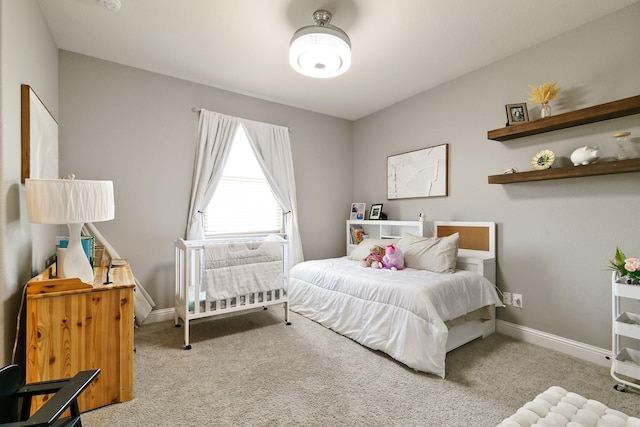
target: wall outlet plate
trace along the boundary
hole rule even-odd
[[[508,306],[512,304],[512,296],[511,292],[503,292],[503,304]]]
[[[517,294],[513,293],[512,296],[512,305],[515,307],[519,308],[523,308],[523,298],[521,294]]]

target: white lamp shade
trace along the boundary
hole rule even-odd
[[[331,78],[342,74],[349,69],[351,62],[351,48],[348,36],[336,27],[309,26],[300,29],[294,35],[290,43],[289,60],[291,66],[300,73],[307,76],[317,78]]]
[[[42,224],[65,224],[106,221],[114,219],[115,215],[113,183],[109,181],[77,180],[60,179],[26,179],[26,189],[27,207],[30,222]]]

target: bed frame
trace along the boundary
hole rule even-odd
[[[457,264],[458,269],[477,272],[485,277],[495,285],[496,281],[495,244],[495,222],[439,221],[435,221],[433,233],[434,237],[443,237],[459,232],[459,246]],[[492,320],[473,320],[450,328],[446,345],[447,352],[459,347],[477,338],[483,338],[495,332],[495,307],[491,307],[491,314]]]
[[[190,292],[190,289],[200,290],[205,280],[203,276],[205,255],[205,244],[214,242],[218,243],[259,242],[258,238],[242,238],[207,240],[186,240],[180,239],[175,241],[175,326],[179,328],[181,319],[184,324],[184,349],[191,349],[189,334],[189,322],[193,320],[247,310],[259,308],[267,309],[270,305],[282,304],[284,309],[284,319],[286,324],[290,326],[289,315],[289,300],[286,292],[288,277],[288,242],[285,240],[281,242],[282,248],[282,262],[283,284],[281,288],[274,290],[266,290],[238,295],[222,300],[211,300],[207,298],[205,292]]]

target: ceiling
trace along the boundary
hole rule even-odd
[[[640,0],[396,0],[217,0],[121,0],[122,6],[119,12],[112,12],[101,6],[97,0],[38,0],[57,46],[62,49],[182,79],[345,119],[355,120],[622,8]],[[352,42],[352,66],[344,75],[332,79],[312,79],[298,74],[288,65],[288,47],[292,34],[300,27],[313,24],[312,13],[321,7],[333,13],[332,24],[347,32]]]

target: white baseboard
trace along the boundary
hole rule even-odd
[[[143,323],[147,324],[165,321],[174,319],[174,308],[166,308],[164,309],[159,309],[151,311]]]
[[[496,332],[513,338],[522,341],[547,348],[603,366],[610,367],[610,360],[606,359],[611,355],[611,349],[604,349],[540,331],[501,320],[496,320]],[[174,308],[166,308],[152,311],[145,320],[146,324],[170,320],[174,320]]]
[[[560,352],[584,360],[603,366],[610,367],[611,363],[607,358],[611,356],[611,349],[604,349],[540,331],[497,319],[496,324],[496,332],[516,339]]]

